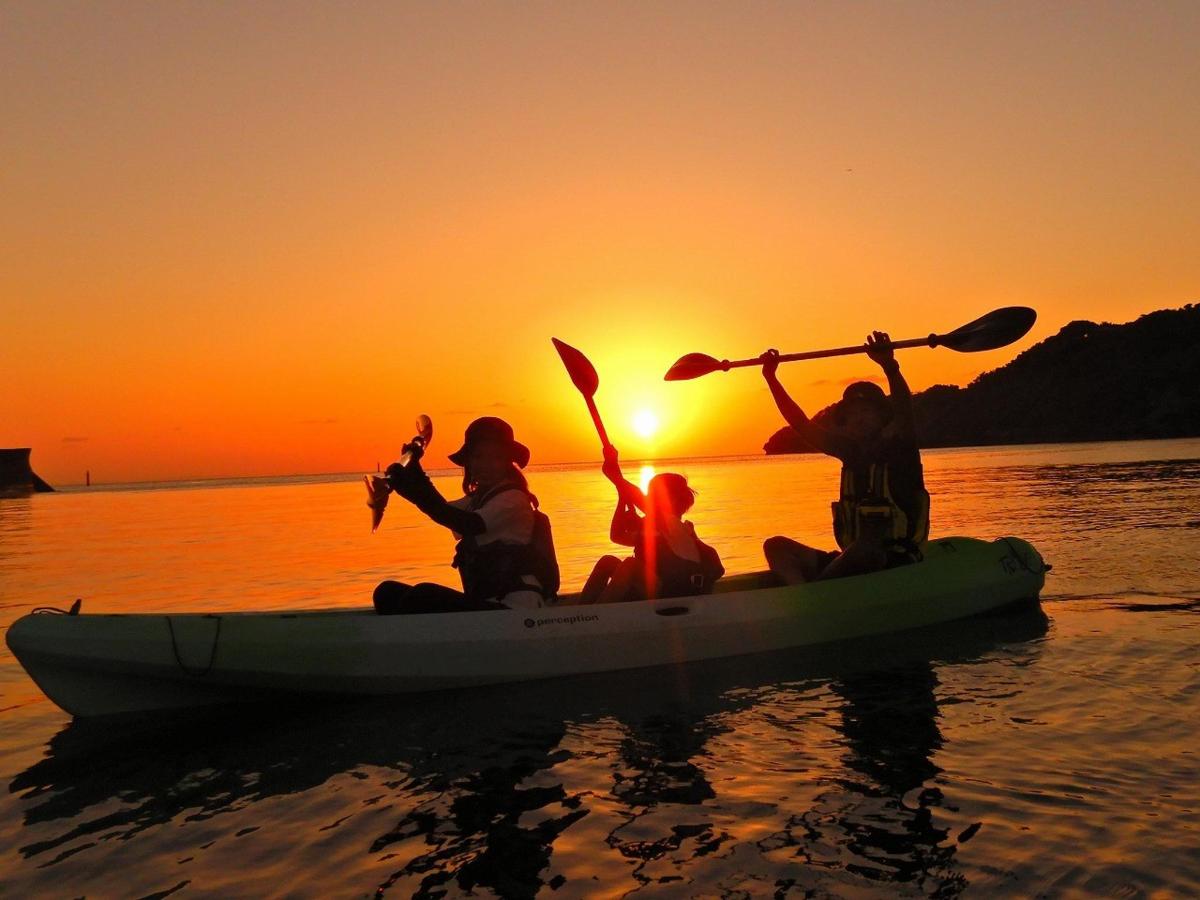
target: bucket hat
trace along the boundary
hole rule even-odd
[[[883,417],[886,422],[891,420],[893,413],[891,402],[882,389],[872,382],[860,381],[851,384],[846,388],[835,412],[835,418],[839,423],[844,422],[847,413],[851,407],[860,404],[865,404],[875,408]]]
[[[515,440],[513,429],[506,421],[497,417],[488,416],[478,418],[470,423],[466,429],[463,445],[447,458],[456,465],[465,467],[469,451],[472,446],[485,441],[497,442],[507,447],[512,461],[522,469],[529,463],[530,451],[526,446]]]

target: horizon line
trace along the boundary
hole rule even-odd
[[[176,485],[266,481],[281,479],[327,479],[343,477],[362,477],[383,473],[367,471],[346,470],[330,472],[308,472],[250,475],[223,475],[123,481],[62,484],[55,488],[74,492],[74,489],[101,488],[141,487],[157,485]],[[1100,444],[1199,440],[1200,436],[1180,437],[1154,437],[1100,440],[981,444],[921,448],[921,454],[949,451],[1013,447],[1072,446]],[[782,458],[823,455],[816,451],[800,453],[792,452],[772,454],[760,451],[755,453],[665,457],[658,458],[644,457],[626,460],[629,465],[663,464],[677,462],[699,462]],[[598,467],[602,459],[562,462],[549,462],[530,465],[525,471],[557,469],[580,469],[593,466]],[[458,467],[426,470],[428,475],[436,477],[448,477],[462,470]]]

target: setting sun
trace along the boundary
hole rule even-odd
[[[642,438],[648,438],[654,435],[657,431],[659,427],[659,420],[657,416],[653,411],[646,409],[642,409],[635,412],[632,422],[632,426],[635,433]]]

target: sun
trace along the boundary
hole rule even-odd
[[[646,409],[640,409],[634,415],[632,421],[632,427],[636,434],[643,438],[648,438],[653,436],[657,431],[659,427],[659,421],[657,416],[653,411]]]

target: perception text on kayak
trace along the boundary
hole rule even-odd
[[[553,624],[572,624],[586,622],[597,621],[600,616],[593,614],[588,615],[580,615],[557,617],[551,617],[535,619],[531,618],[525,618],[524,623],[526,628],[533,628]]]

